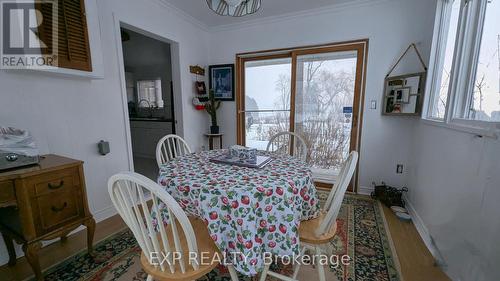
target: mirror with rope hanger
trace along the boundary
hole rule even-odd
[[[382,114],[390,116],[421,116],[425,90],[425,84],[427,73],[427,67],[423,60],[421,55],[416,46],[415,43],[411,43],[391,68],[385,77],[384,86],[384,91],[382,103]],[[423,69],[422,72],[411,73],[402,75],[392,76],[391,75],[396,68],[412,48],[413,48]]]

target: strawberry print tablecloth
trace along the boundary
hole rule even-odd
[[[216,150],[191,154],[172,160],[161,167],[158,181],[179,203],[187,213],[204,219],[211,235],[222,253],[226,254],[239,272],[252,277],[263,269],[265,252],[280,256],[299,255],[298,236],[298,228],[300,221],[316,217],[319,211],[318,201],[310,169],[305,163],[294,157],[259,151],[258,155],[271,156],[274,160],[262,169],[248,168],[209,162],[209,158],[219,156],[228,150]]]

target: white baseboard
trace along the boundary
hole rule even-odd
[[[444,270],[445,265],[446,266],[445,262],[442,257],[442,256],[437,248],[431,235],[428,229],[425,225],[422,219],[418,214],[416,210],[409,199],[405,195],[404,198],[406,205],[405,205],[419,234],[427,248],[435,259],[437,264]]]
[[[101,210],[94,212],[93,216],[97,223],[111,217],[117,214],[117,212],[114,206],[112,205],[109,206]]]
[[[357,193],[363,195],[371,195],[371,194],[374,190],[374,188],[372,187],[359,186],[358,191]]]

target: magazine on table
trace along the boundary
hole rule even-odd
[[[229,155],[222,155],[222,156],[211,158],[210,161],[216,163],[226,164],[239,166],[253,168],[262,168],[264,167],[272,161],[272,158],[267,156],[257,156],[255,161],[253,161],[249,159],[244,159],[237,157],[232,157]]]

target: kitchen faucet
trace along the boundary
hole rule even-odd
[[[153,107],[149,101],[145,99],[141,99],[138,104],[138,107],[140,107],[141,103],[146,102],[148,106],[149,111],[149,115],[148,118],[152,118],[153,116]]]

